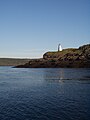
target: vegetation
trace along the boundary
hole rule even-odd
[[[0,66],[14,66],[27,63],[30,59],[20,59],[8,58],[0,58]]]
[[[74,48],[64,49],[63,50],[58,52],[59,51],[52,52],[48,52],[43,55],[43,58],[39,59],[18,59],[4,58],[0,58],[0,65],[9,66],[14,66],[22,68],[48,68],[53,67],[51,68],[60,67],[71,67],[69,68],[74,67],[78,68],[83,67],[83,68],[85,67],[90,68],[90,44],[82,46],[77,49]]]
[[[41,59],[30,61],[27,63],[26,64],[17,66],[18,67],[34,68],[48,68],[52,67],[50,68],[60,67],[64,67],[73,68],[71,67],[78,68],[86,68],[84,67],[90,68],[90,43],[89,45],[85,45],[80,47],[77,49],[73,48],[65,49],[61,51],[57,52],[59,51],[52,52],[48,52],[44,54],[42,59]]]

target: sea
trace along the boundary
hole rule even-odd
[[[0,120],[90,120],[90,69],[84,68],[14,68],[11,66],[4,66],[0,67]]]

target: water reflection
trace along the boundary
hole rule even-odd
[[[64,78],[65,78],[64,75],[64,69],[44,69],[43,73],[44,71],[43,76],[44,74],[44,80],[50,82],[63,82]]]
[[[62,68],[60,71],[60,77],[59,75],[60,79],[59,77],[59,82],[65,82],[63,81],[64,79],[64,70]]]
[[[75,80],[80,81],[90,81],[90,69],[86,70],[87,69],[75,69],[71,70],[73,69],[58,68],[59,69],[56,68],[54,69],[43,69],[43,72],[44,80],[50,82],[58,82],[63,83],[65,81],[70,80],[77,81]]]

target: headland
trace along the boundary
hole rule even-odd
[[[43,58],[37,59],[32,59],[27,62],[27,63],[15,66],[17,68],[90,68],[90,44],[88,44],[86,45],[81,46],[78,48],[72,48],[64,49],[61,51],[46,52],[43,56]]]

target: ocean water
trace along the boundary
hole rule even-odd
[[[81,68],[76,69],[74,68],[70,69],[60,68],[25,68],[20,68],[4,67],[0,67],[0,120],[90,120],[90,69],[85,69],[87,68],[81,69]]]

